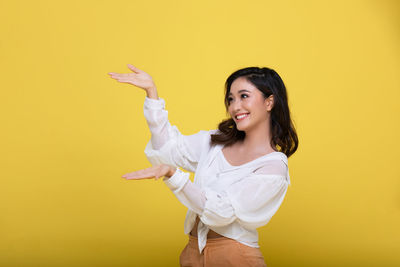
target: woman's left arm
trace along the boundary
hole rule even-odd
[[[236,220],[245,227],[255,229],[266,224],[276,212],[279,208],[287,191],[288,185],[285,175],[263,173],[253,174],[232,185],[228,188],[218,192],[209,188],[202,189],[190,181],[189,174],[184,172],[177,168],[175,174],[164,181],[181,203],[198,214],[203,223],[210,226],[224,226],[229,224]]]
[[[279,208],[283,200],[287,190],[288,184],[284,170],[282,170],[276,173],[276,168],[266,168],[260,173],[254,173],[238,182],[221,191],[216,191],[210,188],[203,189],[192,183],[189,178],[189,173],[184,172],[178,168],[165,164],[161,164],[156,166],[126,174],[122,177],[129,179],[145,179],[158,178],[165,176],[164,181],[181,203],[198,214],[204,224],[218,227],[227,225],[236,220],[245,227],[255,229],[268,223],[271,218]],[[270,173],[272,169],[274,174]]]

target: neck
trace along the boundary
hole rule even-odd
[[[270,143],[271,137],[269,124],[267,119],[266,123],[259,124],[257,128],[247,130],[245,133],[246,135],[242,143],[242,145],[245,151],[255,151],[253,152],[264,154],[269,153],[275,151],[272,147]]]

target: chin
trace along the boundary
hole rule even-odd
[[[237,130],[242,131],[246,131],[246,128],[248,127],[244,126],[238,126],[236,123],[236,126]]]

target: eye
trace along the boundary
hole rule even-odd
[[[248,95],[247,94],[243,94],[240,96],[244,97],[242,96],[246,96],[247,99]]]
[[[228,101],[229,104],[232,100],[232,98],[230,97],[227,99]]]

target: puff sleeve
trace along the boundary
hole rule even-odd
[[[189,179],[189,174],[178,169],[173,176],[165,181],[167,185],[177,197],[179,201],[199,215],[200,220],[206,225],[213,227],[219,227],[227,225],[236,220],[244,227],[248,229],[254,229],[266,225],[279,208],[287,192],[288,184],[286,177],[287,171],[283,169],[286,165],[277,160],[274,167],[281,166],[282,171],[277,173],[274,169],[269,168],[252,174],[222,190],[214,190],[210,188],[201,188],[194,184]],[[267,170],[274,170],[272,173]]]
[[[165,108],[165,100],[161,98],[157,99],[153,99],[146,96],[144,104],[144,115],[151,133],[151,139],[147,144],[144,151],[147,158],[152,165],[165,164],[171,165],[176,167],[180,167],[191,172],[195,172],[203,149],[207,146],[207,141],[209,138],[209,131],[202,130],[192,135],[182,135],[175,125],[171,125],[168,119],[168,112]]]

